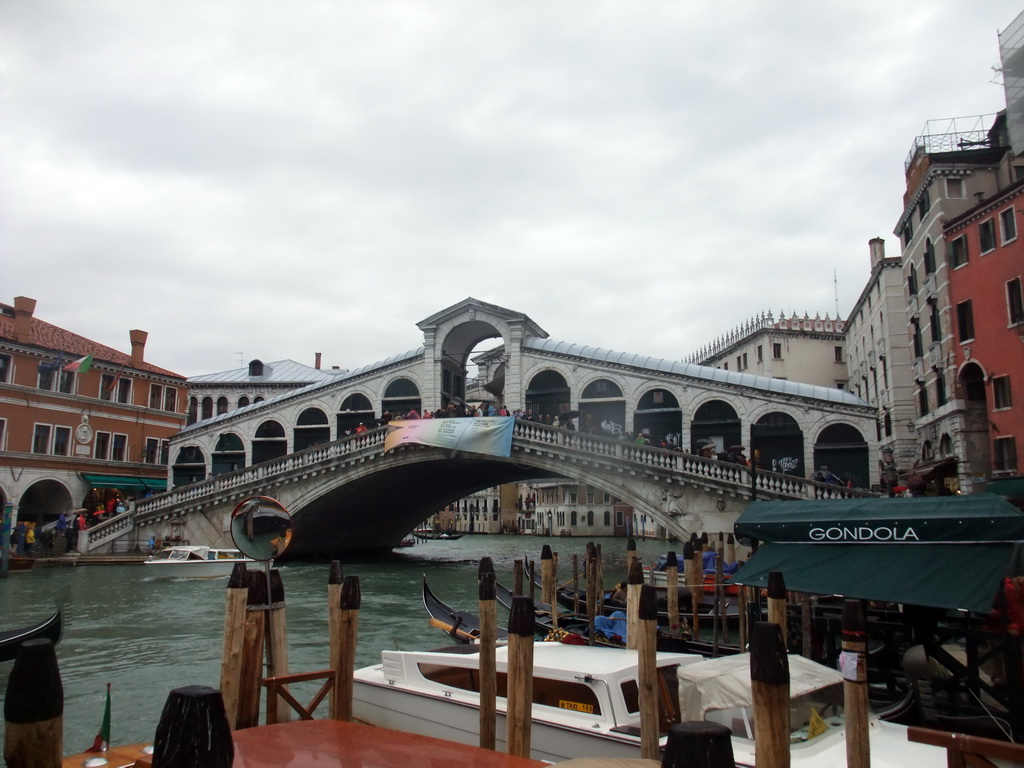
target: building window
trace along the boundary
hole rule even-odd
[[[241,396],[238,401],[238,407],[240,408],[249,405],[250,401],[247,396]]]
[[[911,321],[913,328],[913,346],[914,356],[919,358],[923,356],[923,342],[921,333],[920,324],[917,318],[913,318]]]
[[[149,408],[154,409],[160,409],[163,399],[163,387],[157,384],[150,384]]]
[[[839,363],[843,362],[843,346],[834,346],[834,362]]]
[[[32,446],[32,452],[38,454],[45,454],[49,453],[50,447],[50,440],[52,428],[50,425],[42,424],[36,424],[34,430]]]
[[[0,450],[6,450],[5,440],[6,434],[6,419],[0,419]]]
[[[115,461],[127,461],[127,435],[123,434],[114,434],[113,437],[111,458]]]
[[[908,292],[910,296],[916,296],[918,291],[916,268],[911,264],[907,279]]]
[[[52,391],[57,378],[55,369],[47,367],[46,369],[41,366],[38,372],[37,387],[39,390]]]
[[[757,345],[756,350],[756,359],[758,363],[763,363],[763,345]]]
[[[918,213],[920,221],[923,223],[927,213],[930,208],[930,196],[926,187],[922,192],[918,202]]]
[[[782,343],[772,343],[772,349],[773,359],[780,360],[782,359]]]
[[[911,217],[908,215],[903,232],[904,247],[908,247],[913,238],[913,229]]]
[[[11,367],[12,359],[10,355],[0,354],[0,383],[7,383],[11,381]]]
[[[104,432],[96,432],[94,442],[94,458],[105,460],[109,459],[110,447],[110,433]]]
[[[71,431],[70,427],[58,426],[54,428],[53,454],[58,455],[65,456],[69,455],[71,440]]]
[[[985,254],[995,249],[996,245],[994,220],[990,218],[979,224],[978,230],[979,236],[980,253]]]
[[[974,339],[972,300],[967,300],[957,305],[957,315],[959,339],[961,343]]]
[[[1017,325],[1024,322],[1024,294],[1022,294],[1021,278],[1016,278],[1006,283],[1007,306],[1009,323],[1011,325]]]
[[[926,239],[923,255],[924,267],[926,274],[934,274],[935,270],[935,252],[933,243],[930,239]]]
[[[965,186],[962,178],[946,177],[946,196],[950,199],[965,199],[966,195]]]
[[[918,395],[919,415],[923,417],[929,413],[927,390],[923,382],[918,382]]]
[[[158,462],[160,441],[156,438],[146,438],[143,460],[147,464],[157,464]]]
[[[1011,436],[996,438],[994,442],[994,470],[1001,472],[1016,472],[1017,464],[1015,445],[1015,438]]]
[[[1001,241],[1004,245],[1016,239],[1015,210],[1012,206],[1011,208],[1001,211],[999,215],[1001,234]]]
[[[941,327],[939,309],[938,311],[937,302],[931,302],[930,324],[931,330],[931,339],[932,343],[941,341]]]
[[[177,406],[177,388],[173,387],[166,387],[164,391],[164,411],[176,412]]]
[[[994,377],[992,381],[993,389],[993,403],[995,409],[1004,409],[1012,407],[1012,397],[1010,383],[1010,378],[1007,374],[1003,376]]]
[[[936,369],[935,391],[936,395],[936,407],[941,407],[947,402],[944,377],[940,371]]]
[[[111,374],[102,374],[101,376],[99,396],[101,400],[109,401],[112,400],[112,395],[116,378]]]
[[[950,242],[949,255],[949,262],[951,267],[955,269],[960,267],[967,263],[969,258],[967,240],[966,235],[961,235]]]
[[[122,377],[118,379],[116,388],[117,394],[116,401],[119,403],[130,403],[131,399],[131,380],[127,378]]]

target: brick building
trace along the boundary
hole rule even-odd
[[[184,426],[187,392],[185,378],[144,361],[147,332],[139,330],[129,331],[131,351],[127,354],[34,317],[36,300],[16,296],[13,306],[0,303],[0,503],[13,505],[17,518],[42,526],[55,521],[60,513],[101,504],[114,495],[127,500],[166,489],[167,440]],[[72,364],[85,358],[76,372]]]

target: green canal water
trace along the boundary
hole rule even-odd
[[[0,629],[27,626],[48,616],[57,602],[64,604],[66,625],[57,652],[64,692],[64,753],[77,753],[90,746],[101,724],[107,682],[112,686],[112,743],[150,742],[169,691],[187,685],[219,686],[226,578],[156,580],[140,565],[39,568],[0,579]],[[544,543],[559,554],[559,580],[566,581],[572,577],[572,554],[582,563],[587,539],[468,535],[454,541],[425,541],[382,558],[342,560],[346,574],[359,576],[362,599],[358,636],[357,667],[377,663],[381,649],[419,650],[446,645],[446,635],[429,625],[421,600],[422,577],[426,575],[434,593],[454,607],[475,611],[477,602],[476,572],[482,556],[493,560],[498,580],[511,586],[514,559],[528,557],[538,561]],[[327,597],[328,563],[286,564],[279,566],[286,592],[289,665],[292,673],[328,668]],[[606,585],[625,578],[626,539],[591,539],[602,546]],[[638,541],[638,554],[648,565],[669,547],[663,541]],[[0,663],[0,698],[6,695],[7,681],[13,662]],[[320,683],[310,683],[308,689],[298,688],[300,700],[309,701]],[[499,607],[499,623],[507,618]],[[326,716],[325,703],[317,715]]]

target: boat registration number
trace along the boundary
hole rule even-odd
[[[559,707],[570,710],[586,713],[593,714],[594,710],[593,705],[583,703],[564,700],[559,700]]]

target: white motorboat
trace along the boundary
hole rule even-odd
[[[222,577],[230,575],[236,562],[251,563],[256,561],[246,557],[238,549],[223,549],[204,546],[177,545],[165,548],[144,562],[150,574],[160,578],[201,578]]]
[[[531,732],[532,758],[555,762],[581,757],[640,757],[640,719],[638,697],[636,651],[542,642],[534,645],[533,703]],[[472,645],[438,651],[382,651],[382,664],[361,669],[355,672],[353,712],[357,719],[382,727],[442,738],[466,744],[479,744],[479,653]],[[663,745],[668,725],[678,721],[677,667],[698,662],[703,658],[695,654],[657,653],[657,662],[661,678],[659,707]],[[506,734],[507,645],[496,649],[497,685],[497,749],[505,750]]]
[[[840,672],[799,656],[789,655],[790,679],[791,763],[793,767],[818,768],[846,765],[846,756],[843,678]],[[680,716],[683,721],[706,720],[722,724],[731,729],[734,756],[737,766],[753,766],[755,745],[749,653],[705,660],[677,669]],[[943,768],[947,765],[945,749],[908,741],[906,726],[885,722],[872,715],[869,719],[869,735],[872,768]]]

